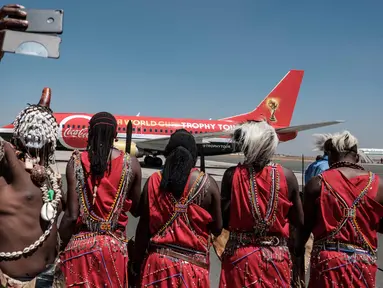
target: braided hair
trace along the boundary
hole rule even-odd
[[[58,138],[58,125],[52,110],[48,107],[37,105],[32,105],[28,104],[28,107],[21,111],[14,121],[13,144],[20,150],[25,151],[29,149],[41,149],[47,146],[49,161],[52,165],[54,161],[54,155],[56,148],[56,142]]]
[[[116,138],[117,122],[114,116],[107,112],[99,112],[92,117],[89,123],[90,124],[89,129],[88,143],[87,148],[90,165],[91,174],[94,179],[103,177],[106,171],[110,172],[111,162],[109,161],[113,144],[114,139]]]
[[[169,191],[177,198],[181,197],[188,180],[191,169],[195,166],[198,154],[197,147],[194,136],[184,129],[180,129],[171,135],[169,142],[165,149],[165,154],[166,159],[162,173],[162,177],[160,185],[160,190],[164,192]]]

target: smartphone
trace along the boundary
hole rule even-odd
[[[61,56],[59,50],[61,42],[61,38],[57,36],[53,35],[42,34],[34,33],[29,33],[17,31],[9,30],[2,30],[0,33],[0,51],[8,53],[22,54],[26,55],[57,59]]]
[[[27,14],[26,20],[28,21],[28,28],[24,31],[30,33],[51,34],[63,34],[63,17],[64,11],[61,9],[51,10],[29,9],[23,9]]]

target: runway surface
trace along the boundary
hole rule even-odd
[[[227,155],[223,156],[218,156],[206,157],[206,172],[213,176],[213,177],[217,182],[220,187],[221,184],[221,179],[224,172],[228,167],[235,165],[243,160],[243,156],[233,155]],[[216,288],[218,286],[220,271],[220,262],[212,247],[210,255],[211,261],[210,272],[211,288]],[[278,162],[284,166],[294,171],[300,186],[302,187],[302,165],[301,161],[287,160],[288,161],[279,160]],[[68,152],[57,152],[56,157],[58,161],[58,167],[61,174],[65,173],[66,162],[69,158],[71,154]],[[138,222],[138,218],[134,218],[129,212],[129,222],[127,231],[128,237],[134,236],[136,228]],[[379,247],[382,247],[382,251],[378,250],[378,267],[383,268],[383,236],[379,234]],[[142,187],[149,176],[159,169],[147,168],[142,167]],[[382,176],[383,178],[383,165],[377,165],[363,165],[368,169]],[[383,272],[377,271],[377,287],[383,287]],[[311,163],[307,161],[304,166],[304,169]],[[64,192],[66,184],[65,177],[63,177],[64,181]],[[197,162],[197,166],[199,166],[199,162]]]

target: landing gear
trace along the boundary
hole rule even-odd
[[[158,157],[148,156],[146,156],[144,160],[144,164],[147,166],[161,167],[162,167],[163,163],[162,159]]]

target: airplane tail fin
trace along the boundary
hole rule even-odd
[[[285,127],[289,126],[291,121],[304,73],[304,70],[290,70],[284,77],[265,98],[253,111],[246,113],[225,118],[219,120],[229,120],[237,122],[242,122],[250,120],[255,120],[266,119],[269,123],[279,127]]]

